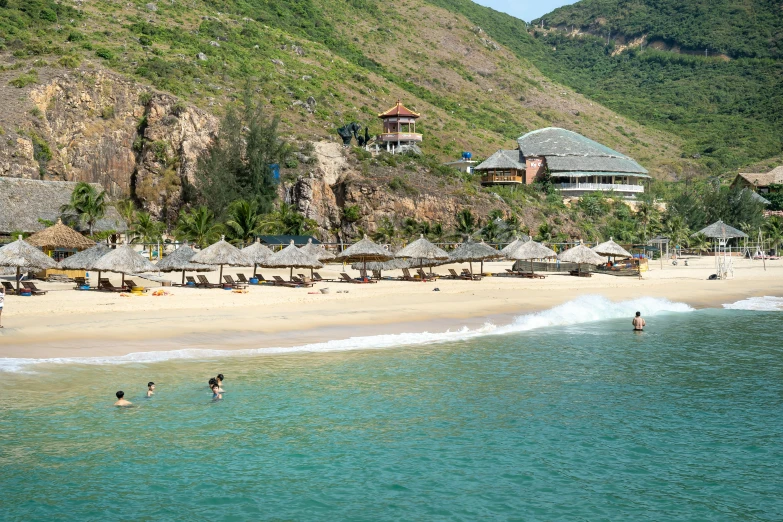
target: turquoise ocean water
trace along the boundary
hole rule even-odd
[[[598,298],[585,298],[553,311],[521,317],[508,327],[455,332],[441,337],[401,336],[338,342],[301,352],[227,357],[194,353],[185,358],[151,361],[145,359],[62,361],[31,365],[0,359],[0,465],[0,519],[5,520],[699,520],[782,520],[783,512],[783,317],[776,306],[739,306],[756,310],[689,310],[682,305],[648,300],[616,307]],[[648,317],[648,331],[641,335],[630,332],[628,309],[640,307]],[[226,375],[224,401],[212,402],[206,380],[220,371]],[[115,391],[123,388],[135,408],[111,408]],[[155,398],[142,397],[148,380],[158,383]],[[578,325],[559,325],[576,312]],[[354,350],[339,351],[340,343]]]

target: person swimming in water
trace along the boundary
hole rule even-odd
[[[118,400],[114,403],[114,406],[123,407],[132,406],[132,403],[124,398],[124,392],[122,391],[116,391],[116,396]]]
[[[150,381],[148,384],[148,389],[146,395],[148,398],[154,395],[155,385],[155,383]]]
[[[208,385],[209,389],[212,389],[213,385],[217,384],[216,383],[216,379],[214,378],[210,378],[208,382]]]
[[[220,389],[218,385],[213,383],[211,388],[213,392],[213,400],[221,400],[222,398],[222,394],[220,393]]]
[[[634,331],[639,331],[639,332],[643,331],[643,330],[646,325],[646,324],[645,320],[641,317],[641,314],[638,310],[633,320],[632,321]]]
[[[224,378],[223,374],[218,374],[215,379],[215,381],[219,388],[220,393],[224,392],[224,390],[222,388],[222,382],[224,379]]]

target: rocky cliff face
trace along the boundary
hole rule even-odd
[[[38,71],[39,83],[20,89],[9,85],[4,73],[0,79],[0,98],[14,101],[0,122],[5,136],[0,142],[0,175],[36,179],[53,179],[99,183],[115,198],[134,196],[156,216],[170,218],[181,205],[181,188],[184,180],[192,181],[199,152],[205,148],[218,128],[218,119],[198,108],[180,103],[175,97],[153,91],[144,86],[104,70],[83,68],[78,70],[44,69]]]

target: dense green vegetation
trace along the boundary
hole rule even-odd
[[[648,40],[659,39],[673,45],[703,53],[706,49],[710,54],[721,53],[732,57],[777,58],[783,57],[781,42],[783,35],[783,19],[779,3],[765,0],[583,0],[572,5],[560,8],[542,17],[546,26],[561,26],[585,30],[608,37],[619,35],[632,38],[646,35]],[[541,19],[533,21],[537,26]]]

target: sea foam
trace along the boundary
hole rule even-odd
[[[724,309],[759,311],[783,311],[783,297],[767,296],[761,297],[753,297],[738,301],[737,302],[723,305]]]
[[[186,349],[163,351],[138,352],[116,357],[81,357],[36,359],[26,358],[0,358],[0,371],[17,372],[29,370],[31,365],[44,364],[80,364],[97,365],[159,362],[188,359],[207,359],[234,356],[270,355],[296,353],[321,353],[341,351],[384,349],[407,346],[418,346],[437,343],[462,341],[489,335],[504,335],[524,332],[547,327],[570,326],[598,321],[632,317],[635,312],[640,311],[645,318],[666,313],[681,313],[694,311],[688,304],[674,302],[664,299],[645,297],[627,301],[615,302],[599,295],[587,295],[543,311],[518,316],[509,324],[498,326],[488,322],[478,328],[471,329],[466,327],[442,332],[427,332],[392,334],[356,337],[289,347],[267,347],[231,350],[197,349]]]

